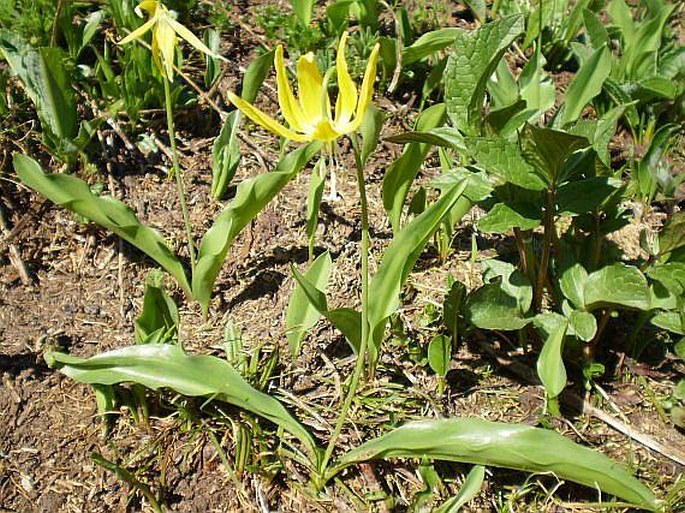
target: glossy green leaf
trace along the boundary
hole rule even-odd
[[[468,135],[480,135],[483,121],[483,103],[488,80],[495,71],[505,51],[524,30],[523,15],[512,15],[487,24],[469,32],[463,31],[459,32],[455,41],[453,53],[449,56],[444,76],[445,84],[445,100],[448,115],[455,127]]]
[[[458,513],[462,507],[475,498],[480,491],[484,483],[486,467],[481,465],[475,465],[468,474],[462,486],[457,494],[437,508],[433,513]]]
[[[681,211],[675,213],[669,217],[659,234],[659,249],[661,255],[666,254],[685,246],[685,211]]]
[[[238,132],[242,116],[239,111],[235,110],[228,115],[220,132],[213,143],[212,150],[212,174],[211,195],[216,199],[222,199],[225,195],[229,185],[235,174],[241,159],[238,137]]]
[[[543,336],[544,344],[537,361],[537,372],[546,391],[548,400],[556,398],[562,392],[566,385],[567,380],[567,376],[562,357],[563,343],[567,328],[567,320],[561,315],[554,313],[539,314],[536,319],[536,324],[540,326],[543,332]]]
[[[622,185],[622,181],[616,178],[601,176],[571,181],[564,184],[559,187],[555,197],[557,205],[557,213],[566,215],[581,214],[592,211],[599,207],[607,198],[618,190]]]
[[[576,308],[580,309],[584,309],[585,305],[585,299],[584,292],[588,276],[587,272],[581,264],[575,263],[562,272],[560,280],[560,287],[565,297],[571,301]]]
[[[54,135],[59,140],[70,140],[76,137],[78,129],[77,114],[69,77],[62,63],[65,57],[61,50],[54,48],[43,48],[35,49],[8,30],[0,29],[0,52],[6,59],[13,71],[21,80],[27,94],[35,106],[44,129]]]
[[[498,203],[484,216],[478,222],[478,227],[482,232],[489,233],[506,233],[514,228],[518,228],[522,230],[530,230],[540,225],[542,213],[529,204],[510,202],[508,203]]]
[[[382,191],[383,205],[390,219],[394,233],[401,229],[401,218],[403,209],[409,189],[428,153],[431,148],[430,144],[416,143],[410,143],[405,148],[401,156],[388,167],[383,180]],[[429,130],[443,124],[445,117],[445,105],[439,104],[426,109],[417,120],[415,128],[419,132]]]
[[[586,138],[577,136],[563,131],[526,125],[522,138],[522,154],[527,163],[535,169],[538,175],[545,179],[548,184],[558,184],[563,182],[566,177],[564,171],[565,164],[575,152],[590,145]]]
[[[179,320],[179,312],[176,304],[163,288],[162,277],[154,274],[162,275],[159,271],[152,271],[148,277],[143,300],[143,309],[140,316],[136,319],[134,325],[137,342],[142,344],[153,343],[168,343],[176,340],[178,332]]]
[[[408,65],[420,60],[448,47],[454,43],[461,30],[453,27],[448,27],[429,32],[424,34],[411,45],[403,50],[402,55],[402,61],[403,65]]]
[[[295,359],[299,353],[300,347],[305,335],[318,321],[321,314],[310,302],[302,286],[298,284],[291,295],[287,310],[285,319],[288,341],[292,358]],[[325,252],[316,259],[305,273],[306,279],[318,289],[325,291],[332,265],[332,261],[329,253]]]
[[[226,402],[267,419],[297,437],[304,445],[312,458],[316,453],[316,444],[306,429],[274,398],[255,389],[247,383],[233,367],[224,360],[211,356],[188,355],[179,346],[167,344],[144,344],[105,352],[89,358],[81,358],[58,352],[50,352],[45,355],[48,365],[81,383],[110,385],[128,382],[136,383],[151,389],[169,389],[181,394],[194,397],[202,396]]]
[[[681,335],[685,335],[685,320],[680,312],[661,312],[650,319],[651,324],[671,332]]]
[[[368,158],[372,155],[378,144],[381,132],[386,116],[384,112],[376,107],[372,104],[367,110],[364,116],[360,131],[362,138],[362,146],[360,155],[362,164],[366,164]]]
[[[126,205],[113,197],[94,195],[86,182],[74,176],[58,173],[45,174],[36,161],[23,155],[14,154],[14,169],[23,183],[46,197],[51,201],[78,214],[103,227],[125,240],[146,254],[171,274],[185,291],[189,293],[190,289],[183,265],[177,256],[173,254],[166,242],[157,231],[140,223],[134,212]]]
[[[304,292],[310,304],[322,315],[337,329],[343,334],[353,350],[357,354],[359,350],[361,342],[361,314],[353,309],[343,308],[329,310],[325,294],[320,290],[305,276],[300,273],[293,266],[292,271],[300,289]]]
[[[651,309],[651,302],[648,283],[644,275],[635,267],[619,263],[604,267],[590,274],[587,279],[584,289],[585,308],[589,311],[600,307],[616,305],[643,310]]]
[[[600,93],[604,82],[611,72],[612,66],[612,57],[608,48],[604,46],[595,51],[584,64],[580,68],[569,85],[564,98],[563,113],[561,125],[566,125],[571,123],[578,119],[585,108],[593,98]]]
[[[220,269],[224,262],[229,248],[235,238],[250,221],[255,218],[271,199],[317,154],[321,147],[320,143],[311,143],[301,147],[287,155],[281,160],[275,170],[241,182],[237,189],[235,197],[228,206],[218,217],[202,239],[192,280],[193,297],[202,305],[203,311],[207,312],[213,288]]]
[[[334,475],[346,467],[373,459],[429,457],[435,459],[535,472],[552,473],[560,479],[570,481],[603,491],[648,510],[657,510],[662,506],[652,492],[617,463],[598,452],[575,443],[552,431],[519,424],[509,424],[487,421],[474,418],[463,418],[411,422],[384,435],[368,441],[343,456],[330,474]]]
[[[268,75],[274,60],[275,49],[261,55],[253,60],[247,68],[243,77],[241,96],[244,100],[250,103],[254,103],[260,88]]]
[[[428,362],[430,367],[438,376],[445,377],[447,373],[451,359],[451,354],[452,346],[450,337],[443,335],[436,335],[429,343],[427,352]]]
[[[594,337],[597,331],[597,324],[595,316],[591,313],[577,310],[573,310],[568,318],[569,326],[569,333],[576,336],[586,342],[590,342]]]
[[[499,283],[489,283],[477,289],[468,296],[465,307],[465,314],[469,323],[481,329],[498,330],[507,330],[511,331],[521,329],[533,320],[525,317],[516,298],[504,291]]]
[[[390,245],[383,255],[381,263],[369,286],[370,301],[368,319],[373,338],[368,345],[372,363],[376,361],[380,344],[388,317],[393,314],[399,305],[399,299],[402,286],[427,243],[450,210],[454,208],[459,211],[458,217],[465,215],[473,204],[462,195],[467,184],[463,182],[442,193],[439,199],[395,235]]]

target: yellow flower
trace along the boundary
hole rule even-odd
[[[150,19],[140,27],[117,43],[122,45],[139,38],[152,29],[152,51],[154,62],[161,73],[167,77],[169,81],[173,81],[173,65],[176,47],[178,42],[177,35],[189,43],[198,50],[211,56],[221,58],[213,52],[187,28],[175,20],[169,10],[158,0],[142,0],[135,9],[137,16],[143,17],[142,9],[150,15]]]
[[[333,141],[343,135],[357,130],[372,99],[379,45],[375,45],[368,60],[359,95],[356,86],[349,73],[345,56],[346,41],[348,36],[345,32],[340,41],[336,58],[337,81],[339,90],[333,118],[325,80],[322,76],[311,52],[301,57],[297,64],[297,77],[299,98],[296,98],[287,78],[282,49],[280,45],[276,48],[275,63],[279,104],[282,113],[290,128],[286,127],[254,106],[229,91],[228,96],[230,101],[249,118],[266,129],[278,135],[294,141],[303,142],[316,140],[326,142]]]

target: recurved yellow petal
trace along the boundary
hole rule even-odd
[[[278,97],[279,105],[285,119],[292,128],[297,131],[302,131],[304,123],[304,116],[301,108],[293,93],[292,89],[288,80],[283,54],[283,49],[280,44],[276,49],[275,56],[275,63]]]
[[[360,94],[354,119],[347,128],[346,132],[356,131],[362,123],[364,115],[371,102],[373,94],[373,88],[376,76],[376,68],[380,45],[377,43],[374,47],[369,58],[360,90]]]
[[[150,16],[154,16],[156,12],[159,5],[158,0],[142,0],[136,7],[134,10],[139,17],[142,17],[142,10],[146,11]]]
[[[342,134],[335,130],[329,118],[322,118],[316,125],[312,134],[312,139],[327,142],[333,141],[342,135]]]
[[[153,34],[153,38],[156,42],[156,45],[158,49],[164,69],[169,81],[173,81],[173,65],[174,61],[176,44],[177,40],[175,31],[168,22],[168,19],[160,19],[158,22]]]
[[[323,79],[315,60],[313,53],[311,52],[299,58],[297,66],[298,90],[299,99],[302,110],[304,114],[306,124],[314,125],[322,117],[326,115],[322,110],[322,83]]]
[[[229,91],[227,93],[229,100],[233,104],[248,117],[253,121],[270,131],[288,139],[299,142],[303,142],[312,140],[312,138],[302,134],[293,131],[287,128],[271,117],[233,93]]]
[[[340,39],[340,41],[336,58],[336,66],[338,86],[339,89],[336,103],[335,116],[335,124],[345,124],[349,122],[353,115],[357,101],[357,93],[356,86],[349,73],[345,53],[346,43],[348,35],[345,31]]]
[[[215,53],[209,48],[196,36],[188,29],[183,25],[169,16],[168,22],[177,35],[186,41],[198,50],[210,56],[226,60],[221,56]]]
[[[122,45],[126,44],[132,41],[132,40],[140,38],[153,27],[156,21],[153,17],[146,22],[121,40],[116,44]]]

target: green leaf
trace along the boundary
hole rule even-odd
[[[483,485],[485,477],[485,471],[486,467],[481,465],[475,465],[468,474],[462,486],[457,494],[437,508],[434,513],[458,513],[462,507],[475,498],[480,491]]]
[[[46,197],[51,201],[78,214],[103,227],[125,240],[146,254],[171,274],[186,292],[191,292],[182,262],[172,252],[165,241],[157,231],[140,223],[135,214],[127,205],[112,197],[94,195],[86,182],[71,175],[56,173],[47,174],[42,171],[38,163],[25,155],[14,154],[14,168],[22,182]]]
[[[531,58],[526,64],[521,72],[518,80],[520,88],[520,96],[526,103],[528,109],[534,112],[528,118],[537,119],[543,114],[554,106],[555,98],[555,89],[550,77],[545,73],[543,68],[546,62],[539,48],[536,49]]]
[[[241,92],[241,97],[246,101],[250,103],[254,103],[259,90],[268,74],[274,61],[275,49],[261,55],[252,61],[244,74]]]
[[[430,368],[438,375],[444,378],[448,371],[451,358],[451,352],[452,346],[450,337],[443,335],[437,335],[429,342],[427,355]]]
[[[213,198],[218,199],[222,199],[226,194],[228,187],[236,172],[241,160],[241,156],[238,139],[238,131],[242,117],[238,110],[232,112],[228,115],[220,132],[213,143],[212,150],[212,171],[213,175],[212,179],[211,192]]]
[[[305,291],[298,283],[291,296],[288,306],[285,319],[288,341],[292,358],[295,359],[299,353],[300,347],[305,335],[318,321],[320,317],[320,313],[310,302]],[[329,252],[325,252],[316,259],[304,275],[308,281],[320,290],[325,290],[331,270],[332,262]]]
[[[535,168],[538,174],[545,179],[548,184],[557,184],[565,181],[564,167],[566,163],[575,152],[589,146],[589,141],[583,137],[576,136],[567,132],[527,125],[524,130],[522,141],[522,154],[527,163]]]
[[[685,211],[681,211],[675,213],[667,220],[659,234],[659,246],[660,254],[663,255],[685,246]]]
[[[582,214],[587,212],[591,212],[601,205],[608,197],[619,189],[623,184],[621,180],[616,178],[601,176],[572,181],[564,184],[559,187],[555,197],[557,205],[557,214],[564,215]]]
[[[443,305],[443,320],[452,337],[453,345],[456,345],[459,341],[461,321],[463,305],[466,298],[466,287],[462,282],[455,281],[450,288],[448,293],[445,298]]]
[[[156,344],[173,342],[177,339],[179,320],[179,312],[176,303],[164,290],[161,277],[159,271],[152,271],[148,277],[143,302],[143,309],[140,316],[136,320],[134,325],[136,338],[139,344],[152,343]]]
[[[309,251],[313,252],[317,226],[319,221],[319,212],[325,184],[325,179],[327,175],[327,169],[325,159],[321,158],[315,166],[311,174],[307,199],[307,233],[309,241]],[[313,258],[313,254],[310,254],[310,258]]]
[[[580,263],[575,263],[562,272],[560,280],[560,285],[562,292],[566,298],[570,300],[577,309],[585,309],[585,289],[588,277],[588,273]]]
[[[383,205],[390,219],[394,232],[400,231],[402,211],[409,189],[432,146],[427,144],[411,143],[406,146],[401,156],[388,167],[383,180],[382,191]],[[443,104],[439,104],[426,109],[418,118],[415,127],[417,131],[426,131],[443,124],[445,115],[445,108]]]
[[[586,342],[590,342],[594,337],[597,331],[597,324],[595,316],[591,313],[577,310],[573,310],[568,318],[569,326],[569,331],[571,335],[574,335]]]
[[[0,51],[7,61],[15,74],[20,78],[29,97],[35,106],[44,130],[56,137],[60,143],[73,140],[77,136],[78,128],[76,107],[68,75],[62,63],[64,58],[63,52],[56,48],[44,48],[34,49],[19,37],[4,29],[0,29]]]
[[[431,55],[453,44],[461,32],[461,29],[450,27],[440,29],[430,32],[424,34],[410,46],[403,49],[402,56],[402,62],[405,66],[413,63]]]
[[[220,214],[202,239],[192,280],[193,297],[200,302],[203,311],[207,312],[214,284],[229,249],[234,239],[250,221],[254,219],[266,205],[313,157],[321,148],[320,143],[311,143],[301,147],[287,155],[281,160],[275,170],[241,182],[237,189],[235,197],[225,210]]]
[[[685,324],[682,313],[676,312],[661,312],[651,318],[650,322],[654,325],[671,332],[681,335],[685,335]]]
[[[346,467],[373,459],[430,457],[434,459],[513,469],[537,473],[552,473],[560,479],[570,481],[617,496],[640,507],[654,511],[660,508],[661,504],[650,490],[618,464],[600,453],[577,444],[552,431],[519,424],[507,424],[471,418],[411,422],[384,435],[368,441],[344,455],[332,471],[333,476]]]
[[[293,9],[301,23],[305,26],[309,26],[311,20],[312,12],[315,1],[313,0],[291,0],[291,2]]]
[[[522,15],[512,15],[484,25],[470,32],[460,31],[454,43],[454,52],[449,56],[444,76],[445,84],[445,100],[448,115],[456,128],[470,135],[480,135],[483,116],[483,103],[487,84],[489,79],[496,69],[505,51],[524,30],[524,20]]]
[[[511,331],[521,329],[533,320],[525,317],[516,298],[504,291],[499,283],[489,283],[469,294],[465,307],[465,314],[469,323],[479,328],[493,330],[507,330]]]
[[[589,311],[600,307],[617,305],[642,310],[648,310],[651,306],[651,302],[648,283],[644,275],[635,267],[619,263],[604,267],[590,274],[587,279],[584,289],[585,309]]]
[[[46,361],[51,368],[55,368],[64,374],[81,383],[110,385],[127,382],[137,383],[151,389],[170,389],[180,394],[193,397],[203,396],[223,401],[265,418],[297,437],[307,449],[312,459],[317,452],[316,444],[306,429],[274,398],[255,389],[247,383],[233,367],[225,361],[213,356],[203,356],[187,355],[179,346],[167,344],[144,344],[105,352],[89,358],[81,358],[58,352],[50,352],[45,355]]]
[[[571,123],[578,119],[588,103],[601,92],[603,84],[610,73],[612,68],[612,57],[608,48],[604,46],[595,51],[586,62],[584,62],[569,85],[565,95],[563,107],[563,115],[561,125],[566,125]]]
[[[606,28],[597,14],[589,9],[583,9],[583,18],[585,27],[590,39],[591,44],[593,49],[597,50],[605,46],[609,47],[610,43],[611,43],[609,35]]]
[[[478,138],[466,137],[465,142],[467,151],[482,168],[501,179],[505,183],[510,183],[529,190],[540,191],[545,189],[545,183],[536,172],[535,168],[524,159],[517,144],[505,140],[501,138]]]
[[[376,148],[378,144],[381,130],[386,117],[385,113],[372,104],[367,110],[364,116],[362,124],[360,128],[362,139],[361,158],[361,162],[365,165],[368,159]]]
[[[478,227],[482,232],[489,233],[505,233],[514,228],[519,228],[523,230],[531,230],[541,224],[541,212],[529,204],[523,203],[510,202],[506,204],[502,203],[497,204],[483,217],[478,222]]]
[[[293,267],[292,272],[300,288],[306,296],[310,304],[322,315],[337,329],[344,335],[350,346],[357,355],[361,344],[361,314],[353,309],[343,308],[328,310],[326,295],[311,282]]]
[[[440,126],[426,131],[416,131],[408,132],[385,138],[387,141],[400,144],[417,143],[424,143],[429,145],[459,150],[466,150],[463,137],[455,128],[444,126]]]
[[[378,352],[387,320],[395,311],[399,305],[399,298],[402,286],[427,243],[431,238],[444,218],[453,208],[458,211],[457,217],[462,217],[473,205],[468,199],[462,196],[467,184],[463,182],[444,192],[436,202],[415,218],[403,229],[395,235],[390,245],[384,254],[380,265],[369,286],[369,294],[370,300],[368,318],[373,339],[369,342],[369,352],[372,365],[377,360]]]

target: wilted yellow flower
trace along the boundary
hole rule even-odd
[[[339,90],[333,118],[330,101],[328,97],[326,81],[322,76],[311,52],[301,57],[297,64],[298,99],[296,98],[288,81],[284,62],[282,46],[278,45],[275,55],[275,63],[279,104],[282,113],[290,128],[286,127],[251,104],[229,91],[228,96],[230,101],[248,117],[261,126],[278,135],[294,141],[303,142],[316,140],[326,142],[332,141],[345,134],[356,131],[360,125],[372,99],[379,45],[375,45],[368,60],[359,95],[356,86],[349,73],[345,56],[346,41],[348,36],[345,32],[340,41],[336,58],[337,81]]]
[[[143,17],[142,10],[146,11],[150,15],[150,19],[140,27],[121,40],[118,44],[125,44],[144,35],[152,29],[152,49],[153,59],[160,72],[167,77],[169,81],[173,81],[173,66],[175,51],[178,42],[177,35],[189,43],[198,50],[211,56],[221,58],[205,45],[190,30],[174,19],[169,10],[158,0],[142,0],[135,9],[136,15]]]

